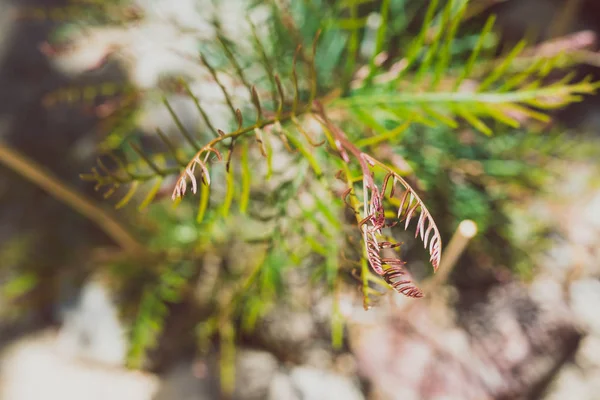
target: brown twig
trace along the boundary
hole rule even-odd
[[[126,252],[131,255],[138,256],[142,255],[145,251],[144,247],[109,213],[95,204],[93,200],[67,186],[51,173],[38,163],[21,154],[7,145],[0,143],[0,162],[26,179],[40,187],[58,200],[66,204],[93,222],[118,244]]]
[[[437,273],[425,284],[431,288],[443,284],[447,279],[449,275],[459,258],[466,248],[471,239],[477,234],[477,225],[472,220],[463,220],[458,227],[445,250],[444,257],[442,258],[440,266]]]

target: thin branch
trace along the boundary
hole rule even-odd
[[[94,204],[93,200],[79,193],[67,186],[56,177],[39,164],[6,145],[0,142],[0,162],[23,177],[42,188],[58,200],[66,204],[93,222],[118,244],[126,252],[132,255],[139,256],[145,252],[144,248],[110,213]]]
[[[471,240],[477,233],[477,226],[472,220],[463,220],[458,227],[445,250],[444,258],[443,256],[438,273],[431,278],[430,282],[425,283],[433,287],[443,284],[447,279],[451,271]]]

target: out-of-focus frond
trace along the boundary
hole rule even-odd
[[[553,81],[549,80],[548,73],[565,65],[565,51],[527,51],[525,42],[521,42],[499,60],[489,60],[481,53],[491,33],[495,17],[490,18],[484,27],[466,62],[453,65],[452,50],[467,2],[450,0],[441,10],[437,10],[437,2],[430,2],[422,31],[413,42],[405,55],[395,62],[386,70],[376,68],[374,58],[366,72],[358,71],[353,85],[356,89],[346,98],[336,101],[351,111],[401,123],[410,115],[418,122],[434,125],[443,124],[456,129],[459,119],[488,135],[493,131],[485,120],[493,120],[514,128],[520,126],[524,119],[530,118],[547,123],[549,118],[544,112],[565,106],[595,92],[599,85],[588,80],[574,81],[572,75]]]
[[[144,363],[147,351],[155,346],[168,311],[167,304],[180,301],[184,288],[193,272],[190,261],[181,261],[172,265],[163,267],[155,282],[147,286],[143,292],[138,311],[131,330],[131,340],[128,358],[129,366],[140,369]]]

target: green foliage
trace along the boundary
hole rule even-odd
[[[169,263],[157,277],[156,282],[147,285],[143,292],[139,305],[139,309],[134,323],[131,328],[131,339],[128,357],[129,365],[134,368],[143,367],[147,351],[157,345],[158,335],[162,332],[164,320],[168,311],[167,304],[181,301],[183,291],[193,271],[189,262],[180,262],[178,263]]]
[[[498,58],[491,57],[497,44],[493,31],[494,17],[481,22],[477,30],[460,25],[469,13],[470,1],[431,1],[425,10],[403,0],[361,1],[293,0],[288,9],[267,1],[271,15],[264,27],[249,26],[249,47],[239,38],[228,38],[219,20],[215,22],[216,40],[199,43],[200,53],[195,61],[221,96],[230,122],[221,127],[200,93],[194,91],[191,78],[171,76],[172,92],[162,98],[175,132],[147,132],[146,138],[131,133],[130,127],[109,135],[97,167],[81,177],[96,184],[120,209],[135,201],[145,212],[147,254],[142,263],[156,273],[142,292],[132,330],[131,361],[134,366],[142,365],[146,351],[156,345],[169,304],[186,300],[202,311],[203,319],[195,326],[199,349],[204,350],[216,339],[221,345],[223,385],[231,391],[236,334],[250,330],[278,303],[287,301],[286,275],[292,267],[310,270],[314,282],[336,295],[352,270],[359,279],[366,309],[387,287],[416,298],[422,295],[401,263],[398,242],[413,219],[418,221],[415,228],[435,270],[440,262],[442,243],[462,219],[474,219],[483,235],[475,251],[505,259],[503,252],[493,250],[511,241],[506,228],[505,204],[544,182],[543,162],[556,148],[555,137],[525,133],[550,120],[550,112],[596,91],[597,82],[575,81],[569,75],[556,79],[549,72],[557,72],[571,61],[563,54],[536,54],[522,42]],[[173,94],[191,101],[202,125],[193,130],[186,126],[171,100]],[[338,304],[334,301],[331,334],[336,347],[342,344],[343,327]],[[194,276],[204,284],[200,301],[181,296]],[[243,261],[234,258],[230,247],[241,243],[253,254]],[[402,259],[413,260],[423,255],[412,248],[402,250]],[[422,28],[412,33],[409,15],[420,19]],[[211,267],[204,257],[219,254],[219,268]],[[401,222],[397,228],[386,229],[384,217]],[[379,25],[374,25],[365,8],[377,13]],[[163,200],[171,191],[175,207]],[[152,95],[135,91],[137,98]],[[189,189],[199,196],[184,196]],[[147,146],[148,135],[155,146]]]
[[[33,236],[16,236],[4,244],[0,249],[0,260],[2,260],[0,267],[0,295],[4,302],[13,306],[11,307],[6,307],[2,313],[5,318],[19,313],[21,307],[18,307],[19,301],[22,298],[39,284],[39,279],[36,271],[31,268],[22,268],[26,263],[27,257],[35,242]],[[7,313],[13,315],[6,315]]]

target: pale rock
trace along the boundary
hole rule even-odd
[[[300,394],[296,390],[290,377],[286,374],[282,372],[278,372],[274,377],[270,384],[267,399],[270,400],[301,400]]]
[[[590,392],[596,394],[600,393],[600,367],[595,367],[597,368],[587,370],[586,373],[586,377],[587,377],[590,389]]]
[[[278,366],[277,359],[270,353],[263,351],[244,349],[237,353],[236,370],[236,385],[235,398],[238,400],[261,400],[266,398],[268,394],[270,384],[277,372]]]
[[[544,398],[544,400],[563,400],[567,399],[588,400],[594,400],[598,397],[594,397],[590,391],[585,378],[581,370],[576,367],[571,365],[572,366],[563,367],[549,388],[548,393]]]
[[[215,382],[214,376],[209,373],[209,371],[216,369],[216,363],[212,359],[207,363],[200,361],[183,361],[172,367],[162,376],[160,388],[152,400],[211,400],[218,397],[219,389]]]
[[[171,0],[134,0],[134,4],[144,10],[144,19],[163,21],[166,25],[170,21],[177,24],[182,29],[193,30],[196,35],[202,38],[210,38],[214,36],[214,27],[209,22],[215,15],[215,11],[214,2],[210,0],[179,0],[175,3]]]
[[[357,400],[365,399],[357,384],[350,379],[327,371],[306,367],[296,367],[289,373],[293,384],[297,391],[301,394],[300,398],[304,400],[328,400],[332,399]]]
[[[585,370],[597,368],[600,368],[600,336],[596,335],[589,335],[584,338],[580,344],[579,348],[576,355],[576,364]]]
[[[46,331],[19,340],[4,350],[1,357],[0,392],[0,400],[29,400],[50,399],[73,400],[153,400],[158,387],[158,379],[155,375],[131,371],[118,367],[108,367],[94,363],[73,359],[60,350],[55,331]]]
[[[582,246],[593,247],[597,246],[600,240],[600,193],[583,202],[573,205],[570,221],[572,222],[568,225],[569,237],[571,241]]]
[[[563,287],[560,281],[547,276],[541,276],[536,278],[529,287],[529,294],[536,304],[542,305],[556,302],[557,299],[562,299],[565,297]]]
[[[587,279],[573,282],[570,287],[570,298],[571,307],[576,316],[582,324],[594,334],[600,334],[600,280],[596,279]]]
[[[260,342],[262,346],[277,354],[285,354],[292,357],[298,357],[302,355],[303,351],[307,349],[314,339],[317,333],[315,323],[311,314],[307,312],[294,312],[286,307],[277,307],[268,314],[259,323],[256,330],[256,337]]]
[[[66,312],[63,325],[60,330],[58,341],[59,349],[71,357],[77,357],[109,365],[119,366],[124,364],[127,352],[127,342],[124,328],[118,319],[118,310],[111,300],[107,289],[99,283],[92,281],[84,286],[78,303],[75,308]]]

